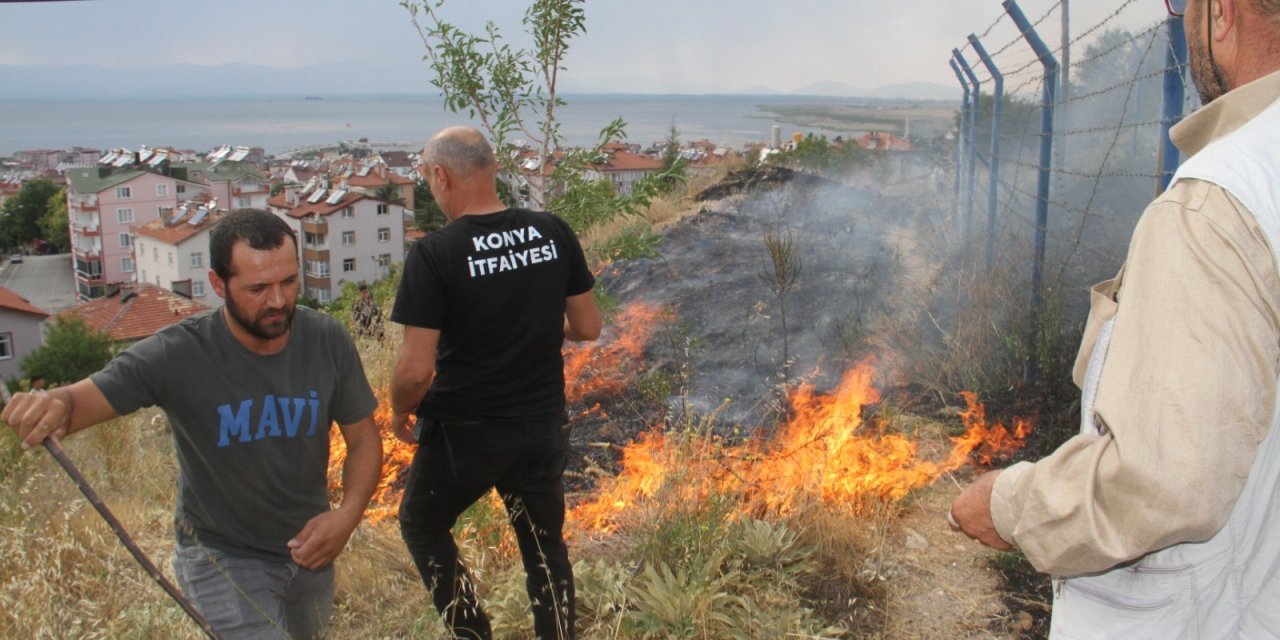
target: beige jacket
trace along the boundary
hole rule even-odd
[[[1076,362],[1075,381],[1081,385],[1101,327],[1113,319],[1104,368],[1100,366],[1094,408],[1101,435],[1082,433],[1039,462],[1014,464],[997,479],[990,507],[998,533],[1021,549],[1038,570],[1061,576],[1097,573],[1177,543],[1208,540],[1224,526],[1247,480],[1258,446],[1271,427],[1280,368],[1280,276],[1274,251],[1255,217],[1221,187],[1203,180],[1181,179],[1149,205],[1135,229],[1126,261],[1116,278],[1092,288],[1090,320]],[[1183,120],[1173,131],[1174,142],[1189,157],[1255,118],[1280,97],[1279,71],[1227,94]]]

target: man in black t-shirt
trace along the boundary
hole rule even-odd
[[[491,147],[478,130],[456,126],[437,133],[423,149],[423,167],[432,194],[450,222],[444,228],[419,240],[409,252],[391,319],[404,326],[404,342],[392,377],[393,428],[402,440],[421,443],[410,472],[400,510],[401,532],[438,610],[455,637],[488,639],[492,633],[450,531],[460,514],[495,486],[506,506],[524,561],[537,638],[573,638],[575,586],[563,536],[564,500],[563,480],[568,444],[561,348],[564,340],[595,340],[601,329],[601,317],[591,290],[595,283],[578,240],[566,224],[553,214],[508,208],[496,192],[497,162]],[[417,434],[408,418],[416,413]]]

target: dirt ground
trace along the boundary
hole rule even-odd
[[[905,510],[900,521],[901,531],[896,559],[902,564],[902,570],[889,588],[886,638],[946,639],[951,638],[1000,638],[1017,637],[1001,630],[1007,626],[1010,615],[1003,603],[998,588],[1002,579],[991,565],[996,553],[949,529],[945,516],[951,502],[969,480],[967,473],[955,478],[945,477],[917,494],[916,498]]]

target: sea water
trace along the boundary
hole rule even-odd
[[[0,156],[31,149],[64,149],[78,146],[103,150],[119,147],[157,146],[206,151],[225,144],[262,147],[270,155],[306,147],[358,140],[415,148],[445,125],[479,122],[447,111],[438,95],[401,95],[297,96],[276,96],[68,99],[18,100],[0,98]],[[582,94],[563,96],[568,103],[556,111],[566,143],[577,146],[592,144],[608,122],[620,117],[627,122],[627,139],[646,146],[666,139],[674,125],[683,141],[707,139],[730,148],[769,140],[771,127],[781,121],[769,108],[787,105],[846,104],[849,99],[799,96]],[[784,126],[783,135],[811,132],[802,127]],[[810,129],[825,136],[850,133]]]

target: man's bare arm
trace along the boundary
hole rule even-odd
[[[16,430],[22,441],[22,449],[29,449],[38,445],[47,437],[52,436],[60,439],[70,434],[112,419],[119,417],[94,382],[87,378],[73,384],[48,391],[39,391],[15,394],[11,401],[7,403],[0,417]]]

